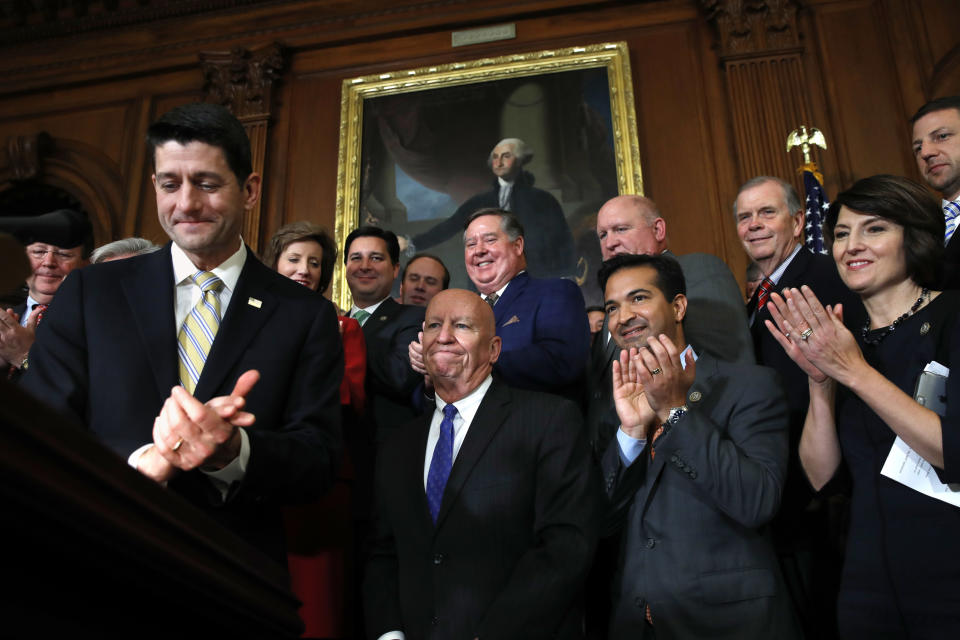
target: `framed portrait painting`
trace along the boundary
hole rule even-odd
[[[601,302],[595,278],[601,255],[595,233],[596,212],[606,200],[620,193],[643,193],[627,46],[621,42],[532,52],[349,79],[343,82],[335,231],[339,248],[350,231],[360,225],[377,225],[395,232],[401,240],[401,264],[420,251],[439,256],[451,274],[451,287],[472,288],[464,267],[462,234],[464,221],[473,211],[490,205],[510,209],[524,226],[528,272],[535,277],[564,277],[578,282],[588,305]],[[351,305],[342,262],[337,262],[332,291],[334,301],[345,309]],[[510,167],[504,167],[501,150],[512,147]],[[508,200],[501,195],[504,177],[511,185]]]

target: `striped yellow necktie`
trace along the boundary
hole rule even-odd
[[[178,337],[179,375],[181,383],[188,392],[193,393],[219,327],[221,315],[219,292],[224,284],[214,273],[199,271],[192,276],[193,281],[201,288],[201,299],[187,316],[182,325]]]

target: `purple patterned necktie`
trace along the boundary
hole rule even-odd
[[[452,466],[454,433],[453,424],[454,418],[457,414],[457,408],[452,404],[447,404],[443,409],[444,417],[440,425],[440,432],[438,441],[434,450],[427,478],[426,493],[429,507],[432,518],[435,524],[440,508],[445,488]]]

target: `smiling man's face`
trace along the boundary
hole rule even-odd
[[[191,259],[197,267],[209,270],[223,262],[240,248],[240,231],[244,212],[253,208],[260,194],[260,176],[253,172],[242,185],[229,166],[222,150],[218,147],[195,141],[184,145],[174,141],[169,141],[155,148],[155,172],[153,179],[155,185],[159,222],[169,236]]]
[[[482,215],[471,222],[464,235],[465,245],[465,262],[467,274],[480,292],[485,295],[492,294],[507,284],[514,276],[525,268],[525,261],[523,253],[523,236],[511,241],[508,235],[501,227],[501,218],[497,215]]]
[[[604,292],[605,306],[608,319],[608,328],[617,345],[622,349],[647,347],[647,338],[664,334],[674,342],[678,343],[678,331],[686,310],[686,296],[678,293],[673,300],[667,300],[657,283],[657,272],[654,267],[644,266],[624,267],[616,271],[608,278]]]
[[[777,182],[768,181],[744,190],[738,196],[736,202],[736,212],[737,232],[745,250],[752,260],[757,263],[764,275],[769,276],[792,253],[799,241],[805,219],[801,213],[789,211],[784,190]]]

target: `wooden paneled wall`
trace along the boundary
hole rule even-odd
[[[629,45],[646,195],[657,200],[667,221],[671,245],[676,252],[707,251],[723,257],[740,277],[746,262],[734,230],[730,205],[740,183],[760,172],[788,177],[801,159],[783,153],[788,130],[805,123],[823,130],[830,148],[815,155],[831,194],[863,176],[884,171],[918,177],[910,151],[908,117],[924,100],[960,91],[960,4],[954,0],[771,0],[746,3],[729,0],[650,0],[646,1],[494,0],[489,2],[388,0],[342,3],[331,0],[303,0],[247,4],[241,7],[178,17],[170,15],[138,24],[93,29],[0,47],[0,191],[10,187],[20,158],[7,141],[46,131],[54,143],[39,167],[37,178],[72,192],[93,216],[97,243],[135,234],[162,241],[142,138],[150,120],[181,102],[224,97],[202,61],[280,45],[275,76],[264,79],[269,96],[265,111],[248,123],[264,158],[265,188],[259,219],[246,233],[259,245],[284,223],[305,218],[333,228],[341,82],[347,77],[524,51],[623,40]],[[515,40],[451,48],[451,30],[507,23],[516,24]]]

